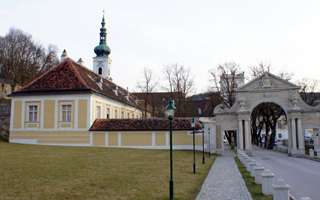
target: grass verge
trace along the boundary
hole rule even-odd
[[[0,199],[121,199],[168,199],[169,195],[170,164],[169,157],[169,150],[126,149],[122,148],[49,146],[16,144],[4,142],[0,140],[0,161],[1,165],[0,172]],[[176,199],[195,199],[217,155],[213,155],[210,159],[206,153],[206,164],[202,164],[202,152],[196,152],[196,165],[197,174],[193,174],[193,151],[181,151],[175,150],[173,153],[173,165],[174,195]]]
[[[246,168],[241,162],[238,158],[239,157],[234,157],[235,161],[242,176],[251,195],[254,200],[273,200],[273,195],[264,195],[262,192],[262,185],[260,184],[256,184],[255,182],[255,178],[250,176],[250,172],[247,172]]]

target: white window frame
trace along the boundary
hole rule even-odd
[[[114,118],[118,118],[118,111],[119,110],[115,109],[114,116]]]
[[[27,105],[27,122],[39,122],[39,116],[40,106],[38,105],[41,105],[37,102],[28,102]],[[37,120],[33,121],[29,121],[30,117],[30,106],[37,106]]]
[[[60,111],[60,117],[59,115],[60,119],[60,122],[69,122],[73,122],[73,102],[60,102],[60,109],[59,107]],[[63,119],[63,115],[64,109],[63,111],[63,106],[71,106],[70,115],[71,113],[70,120],[71,121],[68,121],[67,117],[66,115],[66,120],[64,121]],[[69,111],[67,110],[66,110],[67,112]]]
[[[106,118],[109,119],[110,117],[110,108],[108,106],[106,109]]]
[[[100,119],[101,117],[101,107],[102,106],[98,105],[96,107],[96,119]]]

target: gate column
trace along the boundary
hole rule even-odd
[[[300,154],[304,154],[305,151],[303,150],[305,149],[304,146],[304,134],[302,128],[301,118],[297,118],[297,126],[298,138],[298,142],[299,150]]]
[[[246,150],[250,150],[250,141],[249,126],[249,120],[245,120],[245,148]]]
[[[295,154],[297,153],[297,149],[296,134],[296,123],[295,118],[291,118],[291,128],[292,144],[292,153]]]
[[[239,135],[238,138],[238,144],[237,144],[239,149],[242,149],[243,151],[243,128],[242,123],[243,125],[242,120],[239,120],[239,124],[238,128],[239,126],[238,131]]]

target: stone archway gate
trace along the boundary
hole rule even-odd
[[[236,101],[232,107],[228,109],[224,108],[222,104],[218,105],[214,110],[215,117],[216,135],[221,135],[221,138],[223,138],[224,131],[233,130],[237,130],[237,148],[241,149],[249,153],[252,153],[251,139],[251,133],[250,118],[252,110],[258,105],[262,103],[271,102],[278,104],[285,112],[287,116],[288,132],[288,153],[292,155],[300,155],[305,153],[304,136],[304,129],[313,129],[315,134],[320,127],[320,108],[307,105],[301,98],[299,92],[300,87],[292,83],[282,79],[268,72],[267,72],[236,90]],[[223,143],[220,139],[221,145],[216,145],[222,148],[216,151],[223,153]]]

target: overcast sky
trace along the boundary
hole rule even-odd
[[[8,31],[10,27],[18,28],[31,34],[35,40],[45,45],[54,44],[59,48],[59,59],[64,48],[68,51],[68,56],[77,61],[81,57],[88,68],[92,69],[92,59],[95,55],[92,49],[99,44],[99,32],[104,7],[106,12],[107,43],[111,50],[110,57],[112,61],[111,75],[116,83],[123,87],[133,91],[142,74],[144,67],[153,69],[156,74],[162,76],[163,66],[176,63],[190,68],[195,80],[197,93],[206,91],[209,77],[208,70],[226,62],[235,61],[249,75],[248,66],[256,65],[261,60],[271,62],[275,74],[283,68],[295,74],[294,79],[305,77],[319,78],[320,72],[320,21],[320,0],[213,0],[164,0],[160,1],[140,0],[96,0],[92,1],[72,0],[0,0],[0,35],[4,36]]]

